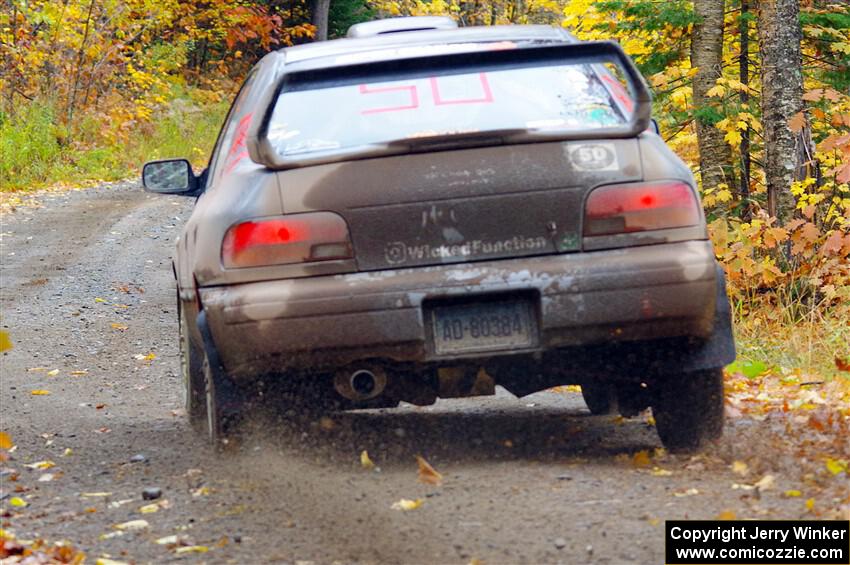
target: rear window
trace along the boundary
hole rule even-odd
[[[283,92],[276,102],[269,126],[268,138],[280,158],[295,158],[321,152],[349,151],[359,147],[374,147],[420,138],[430,138],[475,133],[511,131],[550,132],[562,130],[593,129],[622,126],[631,119],[632,102],[623,84],[604,64],[579,63],[502,69],[435,76],[425,76],[288,92]]]

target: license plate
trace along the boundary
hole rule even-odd
[[[435,307],[431,310],[434,350],[437,355],[480,352],[532,347],[536,340],[536,320],[533,316],[530,301],[505,301]]]

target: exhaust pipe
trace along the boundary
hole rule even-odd
[[[382,368],[369,366],[358,368],[354,370],[342,370],[336,373],[334,380],[334,385],[337,392],[342,396],[350,400],[359,401],[364,401],[372,399],[382,394],[386,386],[387,380],[386,373]]]

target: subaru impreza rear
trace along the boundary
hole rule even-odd
[[[557,29],[528,26],[369,33],[369,24],[354,31],[354,38],[283,50],[266,66],[269,79],[227,155],[240,154],[222,184],[202,195],[184,236],[196,242],[178,249],[177,268],[192,285],[181,290],[187,347],[196,349],[195,372],[203,372],[206,417],[215,439],[227,437],[226,421],[236,418],[245,387],[258,381],[284,386],[308,387],[351,408],[433,403],[436,398],[492,394],[497,384],[520,396],[558,385],[580,384],[592,413],[618,410],[628,417],[652,406],[662,440],[671,448],[695,448],[722,430],[722,366],[734,358],[727,300],[691,173],[651,128],[649,93],[632,63],[614,43],[580,43]],[[379,22],[380,30],[400,31],[405,25]]]

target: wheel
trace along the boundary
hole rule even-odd
[[[587,406],[591,413],[595,415],[601,415],[610,414],[616,405],[616,390],[612,384],[604,382],[591,382],[581,384],[581,392]]]
[[[178,303],[180,352],[183,403],[191,427],[196,431],[200,432],[206,429],[207,424],[205,378],[203,367],[203,361],[204,355],[202,349],[193,343],[189,335],[185,311]]]
[[[722,434],[724,411],[723,376],[722,367],[673,376],[659,381],[652,408],[658,434],[665,447],[672,451],[686,452],[698,449],[708,441],[719,438]]]

